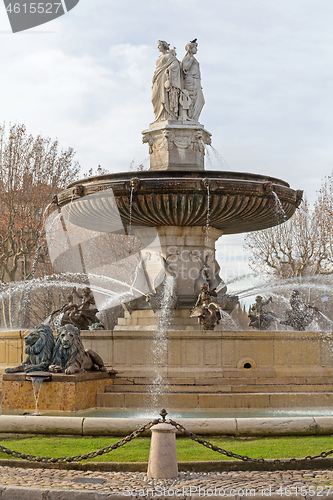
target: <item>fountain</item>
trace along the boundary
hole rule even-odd
[[[147,396],[153,381],[153,406],[179,409],[266,408],[326,406],[332,404],[332,396],[326,387],[333,375],[329,356],[317,332],[263,331],[243,332],[230,329],[230,323],[223,318],[209,330],[190,313],[203,286],[215,292],[214,303],[226,313],[230,313],[238,302],[238,298],[230,295],[219,274],[220,268],[215,257],[215,243],[223,235],[260,230],[282,223],[293,215],[302,198],[302,191],[292,189],[287,182],[263,175],[225,171],[204,170],[205,148],[211,144],[211,135],[198,120],[204,104],[196,42],[187,43],[185,58],[180,63],[165,41],[158,41],[161,54],[157,61],[153,81],[152,98],[155,120],[143,134],[143,142],[149,145],[150,170],[110,174],[87,178],[73,183],[55,198],[56,209],[47,220],[47,236],[52,263],[57,272],[86,272],[99,310],[106,307],[101,282],[113,283],[111,294],[124,306],[124,316],[119,318],[113,331],[94,331],[82,336],[85,344],[101,353],[106,364],[117,370],[118,376],[105,384],[97,396],[96,406],[129,409],[147,407],[151,402]],[[157,345],[161,355],[156,355]]]

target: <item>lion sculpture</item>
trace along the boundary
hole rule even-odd
[[[16,367],[6,369],[5,372],[8,373],[26,372],[27,373],[35,371],[47,371],[52,358],[53,351],[55,343],[52,330],[47,326],[43,324],[34,327],[36,328],[26,335],[24,339],[25,345],[25,352],[27,356],[24,362],[20,365]]]
[[[49,371],[54,373],[63,372],[69,375],[74,374],[79,372],[97,370],[102,371],[106,371],[103,361],[97,353],[89,349],[85,351],[80,335],[80,330],[71,324],[67,324],[58,328],[52,361],[49,367]]]

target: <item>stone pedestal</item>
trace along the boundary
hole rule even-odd
[[[161,479],[168,479],[178,477],[178,469],[176,443],[176,429],[168,423],[159,423],[151,428],[152,433],[150,451],[147,474],[148,478]]]
[[[203,282],[209,282],[212,288],[216,287],[221,281],[219,274],[220,268],[215,258],[215,244],[217,240],[224,232],[214,228],[196,227],[169,227],[165,226],[156,228],[158,233],[163,256],[165,257],[170,273],[176,277],[176,289],[179,305],[193,306],[200,291],[200,287]]]
[[[110,380],[110,375],[106,372],[85,372],[74,375],[58,374],[51,374],[51,381],[42,382],[38,403],[38,412],[46,411],[71,412],[97,407],[96,401],[97,393],[103,392],[107,384]],[[4,413],[13,411],[18,412],[27,412],[35,410],[35,400],[31,381],[26,380],[27,373],[17,373],[15,374],[4,374],[2,385],[2,410]]]
[[[163,265],[159,256],[159,269],[156,269],[156,259],[151,257],[163,255],[165,272],[175,278],[174,292],[177,297],[177,307],[184,307],[189,308],[193,307],[200,292],[201,283],[208,282],[211,288],[216,288],[222,281],[219,275],[220,267],[215,258],[215,243],[223,233],[221,230],[209,227],[196,226],[192,227],[172,226],[155,227],[158,238],[142,251],[142,258],[145,262],[145,274],[150,283],[149,290],[153,291],[162,281],[157,282],[153,278],[158,275],[158,270],[163,271]],[[135,234],[135,228],[131,231]]]
[[[180,121],[164,121],[151,124],[148,130],[143,131],[143,142],[149,144],[150,162],[150,170],[204,170],[204,158],[205,150],[204,146],[211,143],[211,135],[199,122]]]

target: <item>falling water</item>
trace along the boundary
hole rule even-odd
[[[99,305],[100,312],[124,302],[132,300],[134,295],[137,297],[142,296],[142,291],[138,289],[131,284],[108,276],[98,275],[91,273],[87,274],[79,273],[68,273],[70,272],[51,275],[41,278],[35,278],[29,281],[32,293],[32,300],[37,297],[45,291],[54,290],[66,292],[74,287],[81,288],[88,280],[91,284],[91,288],[93,292],[99,294],[100,300],[104,299]],[[12,306],[11,312],[12,328],[17,328],[21,326],[19,322],[20,316],[20,298],[27,286],[27,282],[14,282],[9,286],[0,288],[0,301],[7,301],[10,297],[10,302]],[[37,324],[45,320],[45,316],[41,317],[42,309],[39,301],[39,308],[34,308],[35,316],[34,324]]]
[[[71,199],[69,203],[69,207],[67,215],[67,222],[70,222],[70,218],[72,209],[74,202],[75,195],[75,191],[73,189],[73,193]]]
[[[31,278],[25,281],[24,287],[22,291],[22,297],[20,303],[20,308],[18,312],[18,324],[22,325],[22,322],[24,311],[29,303],[30,299],[30,296],[32,285],[31,283],[35,276],[36,271],[40,256],[40,254],[45,227],[46,216],[49,208],[52,204],[52,202],[47,205],[42,214],[42,226],[39,232],[36,247],[35,257],[32,265],[31,274],[30,272]]]
[[[165,391],[167,383],[164,377],[163,370],[167,367],[168,357],[168,344],[167,331],[169,326],[174,303],[174,297],[175,281],[174,277],[168,275],[165,280],[163,287],[159,322],[157,331],[154,339],[152,343],[152,351],[153,377],[150,389],[150,399],[149,404],[150,408],[157,408],[160,404],[160,398]],[[163,399],[163,405],[165,406],[165,399]]]
[[[333,321],[325,315],[325,314],[320,311],[318,311],[318,314],[324,318],[328,323],[329,325],[333,325]]]
[[[222,156],[213,146],[209,145],[205,145],[205,149],[206,155],[205,157],[207,165],[206,164],[208,170],[231,170],[231,169],[227,162]]]
[[[134,187],[135,186],[131,185],[130,197],[129,216],[129,224],[127,234],[127,242],[128,252],[131,253],[132,251],[132,249],[130,243],[130,238],[132,230],[132,213],[133,201]]]
[[[286,221],[287,219],[287,217],[282,205],[282,204],[278,196],[275,191],[272,191],[275,203],[275,210],[277,218],[279,223],[282,223]]]
[[[18,325],[22,325],[24,312],[28,306],[30,302],[31,293],[36,272],[40,256],[41,249],[43,244],[43,238],[44,236],[46,219],[48,210],[53,203],[53,201],[47,205],[42,214],[42,226],[37,239],[35,256],[30,274],[30,279],[23,281],[24,285],[22,291],[22,297],[20,301],[20,306],[18,312],[18,317],[17,319]],[[68,215],[68,221],[75,196],[74,190],[71,198],[70,205]],[[57,218],[55,218],[50,229],[51,229],[54,223]],[[61,218],[61,211],[59,215]]]
[[[38,412],[38,403],[41,390],[41,388],[44,378],[42,377],[38,377],[30,376],[32,377],[27,377],[27,380],[31,380],[32,384],[34,397],[35,401],[35,413],[34,411],[33,415],[37,416],[42,414]]]
[[[207,247],[209,243],[209,237],[210,219],[210,189],[208,181],[206,186],[207,190],[207,212],[206,217],[205,236],[205,246]]]
[[[46,217],[49,207],[53,205],[53,202],[50,202],[46,207],[44,210],[42,217],[43,221],[43,227],[44,229],[46,218]]]

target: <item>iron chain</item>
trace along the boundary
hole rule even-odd
[[[208,441],[201,438],[195,434],[189,431],[184,427],[180,424],[170,419],[169,422],[179,431],[192,440],[197,442],[201,444],[207,448],[229,457],[244,461],[250,462],[263,463],[267,462],[275,464],[279,464],[283,461],[279,459],[272,460],[274,461],[269,460],[269,461],[262,458],[253,458],[246,455],[242,455],[234,453],[235,452],[228,451],[213,444]],[[328,450],[330,451],[320,453],[319,455],[311,456],[307,456],[301,459],[292,458],[290,459],[284,459],[283,462],[291,463],[306,460],[311,460],[321,458],[327,458],[328,456],[333,454],[333,450]]]
[[[113,444],[102,449],[91,452],[86,454],[78,455],[71,457],[41,457],[33,455],[29,455],[14,451],[0,445],[0,452],[2,452],[17,458],[36,462],[49,463],[79,462],[80,461],[94,458],[110,452],[114,450],[123,446],[134,439],[153,426],[157,424],[162,420],[156,419],[146,424],[133,432],[124,438]]]

